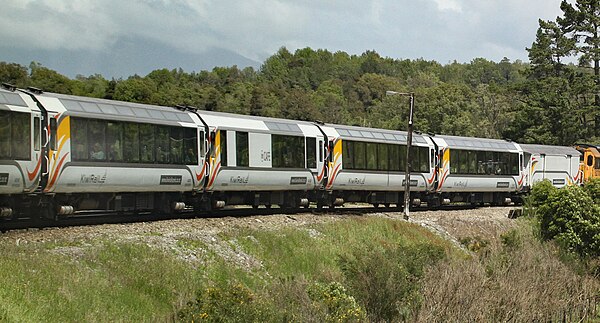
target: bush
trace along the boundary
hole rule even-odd
[[[545,212],[545,205],[550,195],[558,190],[556,187],[554,187],[550,181],[546,179],[533,185],[532,189],[530,193],[525,200],[525,215],[535,216],[538,212],[538,207],[543,209],[539,211]]]
[[[420,280],[423,275],[424,268],[443,258],[445,254],[443,248],[429,244],[419,244],[410,246],[402,245],[385,245],[379,248],[368,246],[356,250],[349,255],[340,257],[339,262],[347,285],[367,311],[368,318],[372,321],[389,321],[408,320],[420,302]]]
[[[600,178],[596,178],[586,182],[583,188],[592,199],[596,205],[600,205]]]
[[[241,283],[234,283],[230,282],[223,285],[214,285],[199,291],[194,301],[189,302],[187,306],[178,313],[179,320],[187,322],[201,321],[214,322],[265,322],[270,316],[266,306],[256,296],[253,292]]]
[[[365,311],[360,307],[352,296],[348,295],[346,290],[339,282],[334,282],[324,285],[317,282],[309,292],[310,297],[313,301],[315,306],[324,306],[327,314],[325,321],[328,322],[358,322],[365,321]]]
[[[572,186],[550,192],[545,203],[539,206],[537,213],[540,223],[540,231],[542,238],[549,240],[554,239],[569,251],[574,252],[585,258],[590,257],[596,257],[600,256],[600,209],[586,192],[586,190],[576,186]]]

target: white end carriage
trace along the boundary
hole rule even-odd
[[[303,206],[307,207],[314,198],[314,189],[322,185],[324,177],[324,135],[316,125],[308,122],[203,111],[197,111],[210,130],[210,144],[211,150],[208,157],[209,171],[205,191],[214,207],[241,204],[257,207],[261,205],[268,207],[275,205],[292,208]]]
[[[524,169],[523,154],[518,144],[507,141],[492,139],[439,135],[432,138],[439,148],[438,154],[439,158],[439,183],[437,190],[442,200],[446,203],[463,202],[473,204],[481,204],[486,203],[498,205],[507,204],[518,198],[518,194],[523,190],[525,175]]]
[[[42,117],[41,112],[34,101],[27,95],[9,86],[5,86],[5,88],[0,90],[0,218],[11,218],[21,216],[20,210],[29,209],[33,206],[29,194],[35,192],[38,188],[40,180],[42,158],[41,139],[41,123]]]
[[[580,171],[580,159],[581,153],[572,147],[525,144],[519,144],[525,153],[526,173],[526,185],[528,189],[537,182],[547,179],[556,187],[563,187],[569,185],[577,185],[581,183],[582,179],[582,175]]]
[[[44,109],[48,119],[49,139],[41,186],[46,203],[47,216],[68,215],[75,212],[88,210],[126,212],[152,211],[169,212],[184,210],[186,196],[201,190],[205,177],[203,144],[204,128],[198,116],[193,113],[171,108],[48,93],[29,93]]]
[[[405,181],[407,132],[328,124],[321,127],[327,136],[329,142],[330,160],[328,168],[328,178],[326,189],[331,196],[328,203],[339,206],[345,202],[361,202],[373,204],[374,206],[394,204],[398,206],[403,205]],[[430,138],[419,134],[415,134],[412,141],[411,160],[411,204],[418,205],[434,197],[428,194],[434,191],[436,186],[435,147]]]

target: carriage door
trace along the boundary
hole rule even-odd
[[[48,111],[42,124],[43,130],[41,134],[43,144],[41,148],[41,152],[43,156],[42,161],[40,186],[43,190],[47,188],[52,166],[55,162],[56,154],[56,139],[58,123],[57,122],[57,113]]]
[[[41,140],[42,136],[41,119],[41,114],[38,112],[33,112],[33,125],[32,130],[33,146],[32,154],[31,159],[32,157],[30,168],[27,169],[33,169],[33,173],[28,171],[29,181],[28,186],[27,184],[28,189],[32,190],[38,187],[40,183],[40,176],[42,164],[42,161],[44,158],[42,151],[42,144]]]

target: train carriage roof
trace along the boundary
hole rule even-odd
[[[51,93],[43,93],[37,97],[50,97],[58,99],[70,115],[94,118],[111,119],[126,121],[155,123],[177,125],[181,122],[188,123],[195,123],[189,112],[181,111],[171,107],[160,106],[93,98]]]
[[[520,144],[521,148],[526,152],[533,154],[542,155],[542,154],[549,155],[560,155],[579,156],[582,154],[574,148],[570,147],[562,146],[540,145],[536,144]]]
[[[0,88],[0,105],[10,105],[17,106],[26,107],[28,106],[19,93],[17,93],[5,90]]]
[[[276,133],[295,134],[299,135],[305,133],[301,128],[303,125],[305,130],[307,127],[314,128],[313,133],[319,133],[314,123],[307,121],[292,120],[259,116],[245,115],[222,112],[207,111],[203,110],[198,110],[198,112],[202,118],[206,121],[208,125],[216,125],[223,128],[247,130],[261,130]]]
[[[332,124],[327,124],[327,126],[334,128],[340,135],[344,139],[354,139],[371,141],[381,141],[393,143],[401,143],[406,144],[408,133],[404,131],[391,130],[351,126]],[[417,133],[413,133],[412,143],[415,144],[429,144],[428,143],[423,135]]]
[[[467,137],[444,135],[436,135],[436,138],[444,139],[450,149],[480,150],[493,151],[514,151],[518,149],[515,144],[515,143],[503,140],[485,138]]]

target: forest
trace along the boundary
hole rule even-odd
[[[483,58],[476,58],[467,63],[451,62],[445,64],[421,59],[397,59],[383,57],[372,49],[357,55],[323,49],[302,48],[293,52],[283,47],[263,62],[260,68],[216,67],[211,71],[187,72],[180,69],[157,69],[144,76],[137,75],[109,80],[99,74],[69,78],[34,61],[28,66],[0,61],[0,81],[21,87],[35,87],[45,91],[168,106],[183,105],[206,110],[402,130],[407,127],[408,98],[399,96],[386,96],[386,91],[415,92],[415,130],[428,133],[507,139],[524,143],[571,145],[575,143],[600,143],[600,34],[597,30],[600,25],[600,10],[593,5],[599,1],[580,0],[574,6],[564,1],[561,5],[563,16],[553,21],[540,20],[535,39],[528,49],[529,62],[504,58],[499,63]]]

